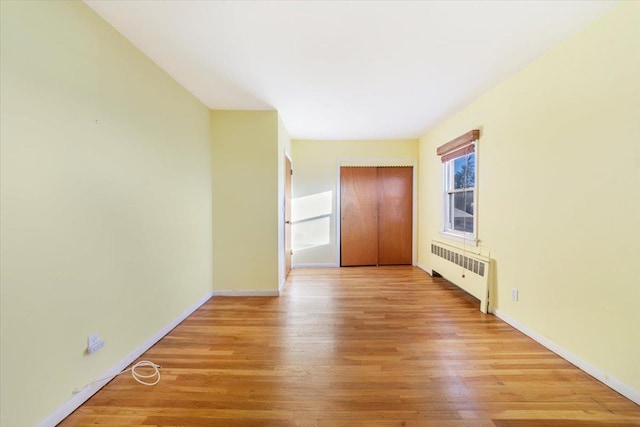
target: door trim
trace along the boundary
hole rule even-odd
[[[392,166],[407,167],[412,167],[413,182],[412,201],[412,265],[415,266],[417,262],[418,242],[417,227],[418,215],[418,172],[417,167],[418,163],[417,159],[409,158],[339,158],[337,162],[336,199],[336,239],[337,253],[336,264],[340,267],[341,253],[341,184],[341,167],[359,167],[388,167]]]
[[[281,218],[279,218],[279,233],[282,240],[282,246],[279,250],[279,257],[283,257],[279,267],[282,273],[281,282],[279,285],[279,291],[281,292],[286,282],[288,275],[286,268],[286,252],[287,248],[286,217],[287,206],[286,187],[286,182],[287,178],[285,175],[283,184],[282,193]],[[293,170],[293,161],[292,156],[285,147],[284,151],[283,162],[284,174],[287,174],[287,161],[288,159],[291,174]],[[288,247],[292,252],[293,228],[291,223],[289,236],[290,240]],[[293,178],[291,175],[291,191],[289,204],[292,204],[293,200]],[[291,261],[290,268],[293,269],[293,254],[291,251]]]

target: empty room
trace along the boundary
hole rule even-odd
[[[640,1],[182,1],[138,0],[34,1],[0,0],[0,425],[4,427],[116,425],[125,426],[286,426],[589,427],[640,426]]]

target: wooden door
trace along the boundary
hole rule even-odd
[[[412,264],[412,251],[413,171],[413,167],[378,167],[378,265],[385,265]]]
[[[378,265],[378,231],[377,196],[377,167],[343,167],[340,172],[341,200],[341,266]]]
[[[291,269],[292,250],[291,241],[291,206],[292,184],[292,167],[290,159],[285,155],[285,223],[284,227],[285,231],[285,241],[284,245],[285,255],[285,278],[287,277]]]

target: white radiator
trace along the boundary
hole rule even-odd
[[[480,300],[480,309],[483,313],[487,313],[488,309],[489,293],[489,287],[490,259],[473,253],[466,252],[459,248],[454,247],[438,241],[432,241],[431,246],[431,269],[446,279]]]

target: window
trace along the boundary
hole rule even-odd
[[[479,133],[476,129],[438,148],[438,154],[442,155],[443,171],[443,217],[442,232],[475,241],[477,237],[476,206],[477,195],[476,188],[476,143]]]
[[[445,212],[444,231],[456,234],[460,234],[475,238],[475,208],[475,151],[447,161],[443,164],[444,171],[445,193]]]

